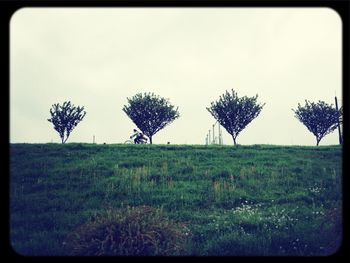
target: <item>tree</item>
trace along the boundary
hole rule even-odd
[[[83,107],[77,107],[73,106],[69,100],[68,102],[64,102],[62,106],[59,104],[53,104],[50,110],[51,118],[47,120],[54,125],[54,129],[58,132],[63,145],[67,140],[72,131],[77,125],[83,119],[86,114]]]
[[[236,139],[239,134],[252,120],[258,116],[262,109],[265,104],[258,104],[257,101],[258,94],[254,97],[249,97],[245,96],[241,98],[238,97],[236,92],[232,89],[232,93],[226,92],[220,96],[219,100],[215,102],[211,102],[211,106],[206,108],[212,115],[227,131],[231,135],[233,139],[234,145],[236,145]]]
[[[141,131],[143,133],[149,138],[151,145],[152,143],[152,136],[179,117],[178,108],[174,108],[167,99],[157,96],[152,93],[143,93],[145,94],[138,93],[131,98],[127,98],[128,105],[124,105],[123,110]]]
[[[295,113],[295,117],[306,126],[309,131],[315,135],[316,139],[316,145],[318,146],[322,138],[336,129],[338,124],[338,120],[341,115],[341,110],[338,111],[334,108],[323,101],[316,103],[305,100],[306,103],[304,107],[299,104],[296,110],[292,109]]]
[[[343,124],[343,107],[340,107],[339,110],[339,115],[340,113],[339,119],[339,123],[342,124]]]

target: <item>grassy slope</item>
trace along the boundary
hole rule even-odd
[[[340,146],[300,147],[266,146],[212,146],[150,145],[32,144],[11,144],[10,149],[10,160],[11,242],[17,252],[28,255],[62,255],[62,243],[68,233],[97,214],[111,208],[142,205],[161,207],[172,220],[186,223],[191,231],[189,236],[192,254],[199,255],[319,255],[332,253],[339,245],[340,225],[338,212],[341,208],[341,193],[342,155]]]

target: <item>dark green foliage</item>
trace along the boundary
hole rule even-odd
[[[54,125],[54,129],[58,132],[62,142],[62,144],[66,142],[70,134],[80,121],[85,117],[86,113],[84,110],[84,107],[79,107],[81,106],[75,107],[69,100],[68,102],[64,102],[62,106],[59,104],[54,104],[50,110],[51,118],[47,120]]]
[[[207,252],[206,252],[208,256],[244,256],[248,255],[253,256],[264,256],[264,252],[261,250],[265,247],[261,245],[261,239],[258,239],[254,236],[249,236],[242,234],[238,234],[235,232],[231,233],[227,233],[220,236],[215,242],[207,244]],[[250,246],[245,245],[250,243]]]
[[[296,110],[293,110],[297,119],[306,126],[309,131],[315,135],[316,139],[316,145],[318,146],[322,138],[326,135],[334,131],[337,127],[339,119],[341,115],[341,111],[338,111],[334,108],[323,101],[316,103],[305,100],[305,106],[301,106],[299,103]]]
[[[240,132],[255,118],[259,115],[262,109],[265,104],[258,104],[257,101],[258,94],[254,97],[248,97],[246,96],[239,98],[233,89],[231,94],[226,90],[225,94],[221,95],[218,101],[215,102],[211,102],[211,106],[206,109],[212,114],[212,115],[227,131],[232,137],[235,145],[236,145],[236,139]]]
[[[343,107],[340,107],[339,110],[339,123],[342,124],[343,124]]]
[[[131,98],[127,98],[128,104],[123,107],[123,110],[128,116],[142,132],[150,139],[150,143],[152,144],[152,136],[179,117],[178,108],[175,108],[167,99],[157,96],[152,93],[138,93]]]
[[[65,145],[57,144],[10,144],[10,234],[12,247],[21,255],[64,255],[68,254],[68,235],[79,232],[80,227],[86,226],[90,232],[99,233],[102,241],[112,217],[122,221],[129,217],[128,207],[151,207],[156,210],[161,209],[163,216],[149,216],[146,220],[151,225],[172,227],[186,225],[190,231],[181,254],[202,255],[296,255],[308,256],[333,254],[340,246],[342,229],[341,213],[342,205],[342,148],[338,146],[305,147],[301,146],[290,147],[266,145],[259,145],[232,147],[226,146],[160,145],[101,145],[69,143]],[[161,242],[156,246],[164,248],[172,242]]]
[[[148,206],[140,206],[138,207],[128,207],[124,209],[110,210],[96,217],[92,220],[80,226],[69,234],[64,243],[64,249],[68,255],[83,256],[137,256],[182,255],[186,254],[187,246],[187,236],[189,236],[189,230],[185,225],[174,222],[168,219],[160,209],[156,209]]]

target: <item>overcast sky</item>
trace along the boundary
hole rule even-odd
[[[37,143],[60,142],[59,135],[47,120],[50,116],[49,110],[54,103],[62,103],[69,100],[75,105],[85,106],[87,113],[84,119],[73,131],[67,142],[92,142],[94,134],[98,143],[123,143],[130,135],[135,125],[122,110],[128,98],[140,92],[151,92],[169,99],[172,104],[179,107],[180,117],[153,137],[153,144],[163,144],[169,141],[173,144],[205,144],[205,138],[215,121],[206,108],[227,90],[233,89],[241,96],[258,96],[258,101],[266,104],[259,116],[246,127],[237,138],[238,144],[315,145],[315,137],[295,118],[292,110],[307,99],[313,101],[322,100],[332,105],[336,94],[341,106],[342,86],[342,72],[341,19],[335,11],[325,8],[79,8],[25,8],[15,12],[10,24],[10,143]],[[338,132],[334,131],[323,139],[319,145],[338,144]],[[233,144],[230,135],[223,129],[224,144]]]

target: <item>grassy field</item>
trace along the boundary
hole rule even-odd
[[[127,222],[121,217],[132,214],[132,209],[142,207],[156,210],[157,217],[155,229],[175,227],[181,232],[171,231],[181,237],[183,248],[180,253],[168,252],[164,254],[227,256],[258,255],[330,255],[340,247],[342,232],[342,150],[341,146],[293,147],[263,145],[243,146],[141,145],[100,145],[71,143],[66,145],[52,144],[10,144],[10,234],[12,246],[21,255],[67,255],[66,245],[73,233],[87,233],[92,230],[76,230],[83,226],[97,225],[98,219],[116,213],[119,221]],[[143,226],[138,222],[138,234]],[[128,240],[133,243],[133,235]]]

